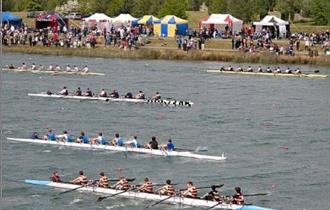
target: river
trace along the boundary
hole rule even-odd
[[[212,184],[226,184],[220,190],[222,194],[233,194],[235,186],[240,186],[244,193],[270,193],[266,196],[246,197],[246,203],[282,210],[324,210],[330,208],[330,122],[330,79],[295,78],[283,78],[231,75],[217,75],[206,73],[206,69],[238,64],[230,63],[170,61],[160,60],[137,60],[43,56],[39,55],[5,54],[1,59],[3,64],[19,65],[23,62],[40,64],[83,65],[88,64],[91,71],[104,72],[106,77],[53,76],[24,73],[2,72],[2,85],[1,94],[3,133],[3,158],[4,198],[3,209],[80,209],[142,209],[153,201],[125,199],[117,197],[96,203],[97,195],[90,193],[71,192],[54,199],[61,190],[24,184],[24,179],[48,179],[54,169],[59,170],[63,180],[72,180],[83,169],[89,178],[96,179],[102,170],[110,177],[116,177],[119,167],[128,177],[137,177],[137,184],[147,175],[153,182],[160,183],[169,178],[179,184],[176,188],[183,188],[186,181],[191,180],[198,186],[208,186]],[[207,147],[205,154],[218,155],[224,152],[228,159],[223,162],[206,161],[181,158],[152,157],[145,155],[110,152],[8,142],[5,137],[27,138],[34,130],[43,135],[48,127],[60,134],[64,129],[77,136],[82,129],[91,137],[101,131],[109,139],[117,132],[126,137],[136,134],[141,142],[147,142],[154,136],[159,136],[161,143],[172,137],[177,147],[188,148]],[[84,90],[88,87],[97,92],[102,88],[109,90],[117,89],[121,94],[143,90],[149,97],[158,90],[165,97],[193,101],[194,105],[190,108],[166,107],[155,104],[136,104],[59,100],[28,97],[27,93],[39,93],[48,90],[59,91],[64,85],[72,91],[79,86]],[[191,207],[160,204],[154,209],[201,209]],[[315,70],[315,66],[299,66],[302,71]],[[317,67],[322,73],[329,74],[328,68]],[[208,191],[201,189],[200,194]],[[245,67],[251,64],[240,64]],[[280,65],[283,69],[288,65]]]

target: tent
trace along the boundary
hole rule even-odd
[[[89,17],[82,19],[82,25],[85,27],[89,28],[96,27],[99,32],[104,31],[102,30],[106,29],[106,31],[110,31],[111,25],[109,25],[113,22],[113,18],[109,17],[103,13],[95,13]]]
[[[131,24],[139,19],[136,19],[138,18],[133,17],[129,14],[121,14],[117,16],[118,17],[113,18],[113,22],[119,24]]]
[[[159,20],[154,22],[154,34],[163,37],[174,37],[177,35],[184,35],[187,33],[188,27],[188,21],[177,17],[173,15],[167,15]]]
[[[138,24],[146,25],[150,25],[155,23],[154,22],[160,21],[157,17],[150,15],[146,15],[144,16],[137,21]]]
[[[212,28],[222,29],[224,30],[226,26],[229,26],[232,33],[232,34],[236,34],[242,30],[243,25],[243,21],[232,16],[233,15],[227,14],[211,14],[207,20],[203,20],[200,22],[201,27],[206,26],[208,26]]]
[[[14,15],[12,13],[8,12],[2,12],[1,15],[2,23],[4,24],[9,23],[16,26],[21,26],[22,22],[22,18]]]
[[[46,14],[38,16],[35,21],[36,29],[41,29],[49,27],[51,27],[54,32],[56,32],[58,31],[58,27],[62,32],[64,26],[66,26],[67,29],[68,27],[68,19],[56,13],[48,13],[50,14]]]
[[[261,21],[257,22],[253,22],[253,26],[255,27],[255,31],[257,32],[261,32],[263,28],[270,28],[274,33],[276,30],[278,38],[279,37],[285,37],[287,36],[289,31],[290,31],[290,25],[288,21],[285,21],[275,16],[269,15],[267,16],[265,16]]]

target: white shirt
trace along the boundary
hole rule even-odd
[[[89,71],[88,67],[84,67],[83,70],[83,72],[87,72],[86,73]]]

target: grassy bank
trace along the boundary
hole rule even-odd
[[[287,56],[277,56],[266,53],[258,53],[254,54],[237,52],[238,51],[228,51],[212,50],[200,51],[194,50],[187,52],[180,50],[164,48],[165,49],[149,48],[144,48],[137,50],[129,50],[125,51],[121,49],[109,47],[108,48],[102,47],[98,47],[94,49],[89,49],[85,48],[75,49],[48,47],[36,46],[38,47],[20,46],[13,46],[9,47],[3,47],[3,52],[50,55],[59,56],[57,55],[66,56],[98,57],[111,58],[145,59],[183,60],[198,60],[209,61],[242,62],[250,63],[271,64],[283,63],[284,64],[306,64],[317,65],[330,66],[330,56],[320,56],[312,58],[305,55]]]

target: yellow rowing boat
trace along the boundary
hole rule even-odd
[[[229,71],[224,71],[217,69],[211,69],[213,70],[208,70],[205,72],[212,73],[230,74],[248,75],[261,76],[266,76],[291,77],[301,77],[318,78],[327,78],[328,76],[329,75],[319,74],[309,74],[301,73],[297,74],[293,73],[275,73],[257,72],[247,72]]]

